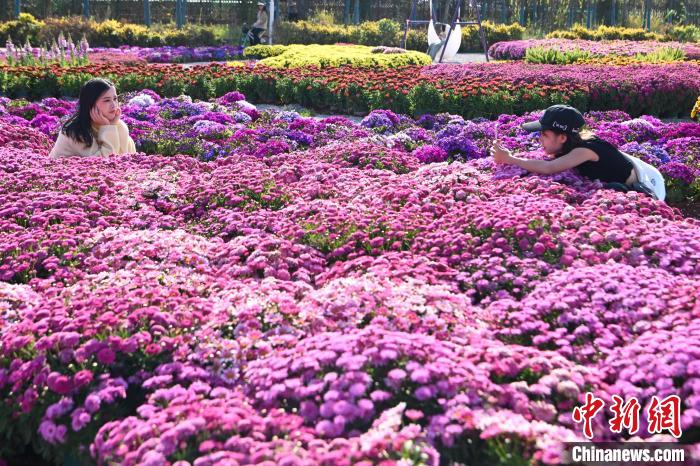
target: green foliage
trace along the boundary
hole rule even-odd
[[[32,15],[25,13],[21,13],[18,19],[1,23],[0,24],[0,44],[4,45],[7,40],[11,39],[19,44],[23,44],[28,40],[31,42],[37,43],[38,32],[42,29],[43,23],[35,19]]]
[[[567,30],[557,30],[548,34],[546,38],[575,39],[580,39],[597,41],[604,40],[631,40],[635,41],[652,40],[664,40],[663,36],[659,34],[650,32],[640,28],[628,28],[622,27],[601,25],[596,29],[588,29],[582,25],[578,24]]]
[[[577,49],[567,51],[563,51],[552,48],[538,47],[527,48],[524,60],[529,63],[540,64],[552,64],[563,65],[575,63],[581,60],[584,60],[592,58],[592,54],[588,51]]]
[[[360,67],[398,67],[412,65],[426,65],[431,63],[430,57],[423,53],[412,51],[404,53],[393,54],[373,53],[371,47],[351,45],[289,45],[284,53],[264,59],[259,63],[276,68],[296,68],[312,66],[318,66],[322,68],[350,65]]]
[[[485,20],[482,24],[486,38],[487,47],[497,42],[519,40],[523,39],[525,28],[517,23],[513,23],[509,25],[503,24],[495,24]],[[462,42],[459,53],[472,52],[484,52],[482,47],[477,26],[472,25],[462,28]]]
[[[443,94],[431,84],[422,84],[411,89],[408,95],[409,101],[411,102],[410,107],[411,114],[417,116],[429,113],[434,114],[442,112]]]
[[[318,24],[309,21],[283,22],[278,26],[276,37],[284,44],[325,44],[348,43],[373,46],[379,45],[394,46],[400,46],[403,38],[403,32],[399,23],[392,20],[384,19],[377,22],[364,22],[357,26],[330,25]],[[523,38],[525,28],[516,23],[508,25],[496,24],[486,21],[482,23],[485,33],[487,45],[500,41],[518,40]],[[462,29],[462,44],[460,48],[461,53],[483,51],[477,26],[469,26]],[[427,29],[418,28],[409,30],[406,41],[406,48],[410,50],[427,51]]]
[[[677,26],[673,27],[666,31],[666,36],[671,40],[681,42],[700,42],[700,27],[690,24],[686,25]]]
[[[686,54],[682,49],[670,47],[664,47],[645,54],[635,54],[635,60],[643,62],[658,63],[672,61],[684,61],[686,58]]]
[[[244,55],[246,58],[263,59],[280,55],[284,53],[288,50],[288,46],[280,45],[267,45],[262,44],[258,45],[250,46],[244,49]]]
[[[321,25],[331,26],[336,24],[334,14],[324,9],[321,9],[314,12],[308,19],[310,22]]]
[[[396,45],[396,39],[400,32],[400,27],[398,23],[394,21],[387,19],[382,19],[377,22],[377,26],[379,34],[380,40],[380,45]]]
[[[177,29],[174,25],[162,25],[149,28],[143,25],[124,23],[114,20],[109,20],[98,22],[79,17],[48,18],[43,21],[36,20],[32,15],[22,13],[18,20],[0,23],[0,43],[4,44],[10,36],[15,43],[22,44],[28,40],[34,44],[49,43],[61,33],[75,37],[85,36],[92,47],[117,47],[123,45],[130,45],[148,47],[168,45],[173,46],[198,46],[217,45],[224,39],[225,33],[220,26],[204,25],[188,25],[181,29]]]

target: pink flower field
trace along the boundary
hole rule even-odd
[[[531,176],[517,168],[498,166],[485,154],[496,122],[430,114],[416,120],[379,109],[357,124],[343,117],[315,119],[292,112],[259,111],[236,92],[211,103],[164,98],[147,91],[130,96],[123,113],[142,152],[119,157],[48,159],[59,121],[73,109],[71,101],[1,101],[0,131],[0,464],[190,465],[545,465],[562,463],[567,442],[585,441],[582,425],[572,415],[591,392],[607,406],[590,423],[595,440],[681,442],[689,454],[700,457],[700,221],[639,193],[618,193],[568,171],[554,176]],[[700,126],[611,111],[585,114],[600,136],[660,167],[693,201],[700,171]],[[679,435],[654,429],[643,414],[638,432],[611,432],[613,396],[638,400],[644,414],[658,399],[679,396]],[[538,115],[499,117],[503,142],[515,152],[545,156],[519,124]]]

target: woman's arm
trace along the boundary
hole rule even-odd
[[[54,159],[63,157],[68,156],[74,152],[75,152],[75,148],[73,146],[71,138],[66,136],[61,130],[58,135],[57,139],[54,145],[49,154],[49,157]]]
[[[135,144],[133,140],[130,136],[128,126],[121,119],[117,124],[118,131],[119,137],[119,154],[133,153],[137,152],[136,151]]]
[[[119,134],[117,125],[110,124],[101,126],[98,131],[97,139],[99,143],[96,140],[93,146],[95,149],[91,155],[97,155],[106,156],[118,153],[119,143]]]
[[[49,158],[58,158],[76,156],[106,156],[117,153],[120,144],[118,130],[116,125],[105,125],[100,127],[97,137],[93,139],[93,144],[89,147],[82,143],[75,140],[61,131],[58,136],[57,140],[49,154]]]
[[[491,147],[491,152],[496,162],[510,165],[515,165],[528,171],[539,174],[550,175],[574,168],[588,161],[597,161],[599,156],[589,149],[583,148],[577,148],[565,155],[551,160],[536,160],[520,158],[512,156],[510,152],[498,143],[496,143]]]

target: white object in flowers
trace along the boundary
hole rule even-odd
[[[235,103],[241,107],[245,107],[253,109],[256,109],[255,105],[254,105],[250,103],[245,100],[240,100]]]
[[[666,195],[665,182],[663,176],[658,169],[638,158],[623,152],[622,153],[632,164],[638,178],[638,182],[653,191],[655,198],[664,202]]]
[[[294,111],[284,111],[280,113],[279,113],[276,118],[279,119],[284,120],[291,123],[292,122],[301,117],[301,116],[298,112]]]
[[[208,120],[200,120],[194,123],[193,129],[200,135],[206,135],[223,132],[226,129],[224,125],[220,123]]]
[[[128,105],[136,106],[144,108],[149,106],[155,104],[155,100],[151,96],[147,94],[138,94],[128,101]]]
[[[633,119],[624,121],[621,123],[623,126],[630,127],[641,126],[646,128],[650,130],[654,130],[655,128],[650,122],[640,118],[635,118]]]

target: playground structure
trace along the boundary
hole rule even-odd
[[[440,47],[438,63],[442,63],[444,59],[448,60],[454,57],[460,48],[461,42],[461,26],[475,25],[478,26],[480,39],[487,62],[489,61],[488,52],[488,48],[481,20],[480,5],[473,0],[468,0],[467,14],[472,13],[475,15],[475,20],[469,21],[460,21],[460,14],[463,0],[452,0],[453,12],[452,19],[449,24],[444,24],[448,27],[444,44]],[[408,31],[413,25],[428,24],[428,46],[430,47],[442,42],[435,28],[434,13],[432,0],[429,0],[430,20],[419,20],[415,19],[418,0],[412,0],[411,16],[407,19],[401,46],[405,48]]]

